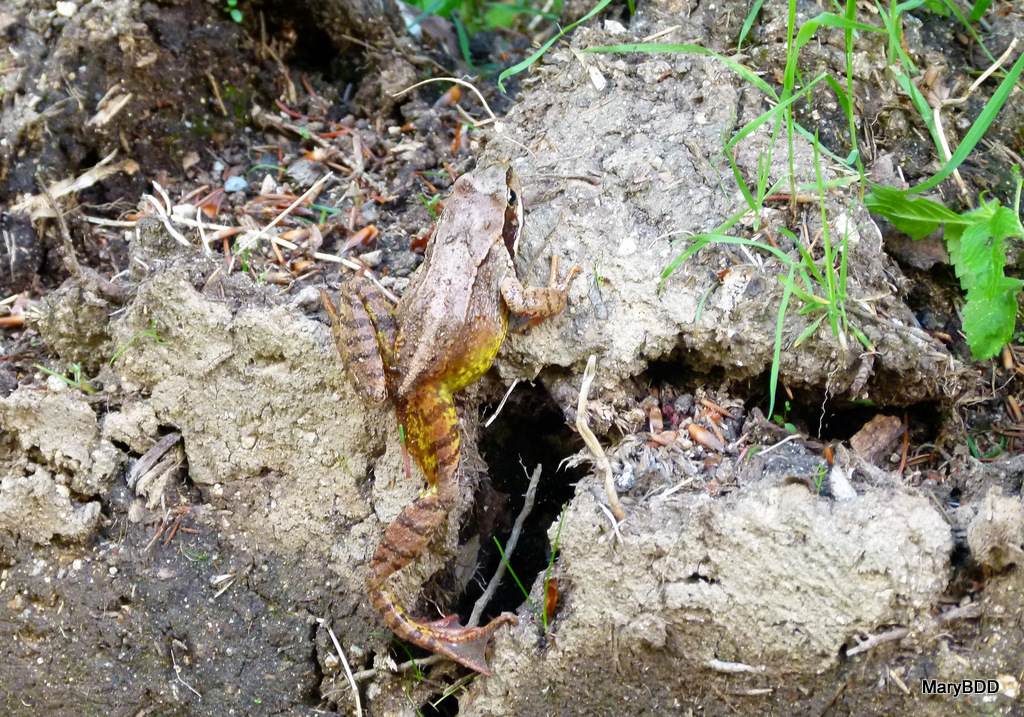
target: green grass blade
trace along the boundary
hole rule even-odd
[[[720,282],[716,280],[702,295],[700,300],[699,300],[697,309],[693,321],[694,324],[698,324],[700,320],[706,301],[710,296],[714,289],[720,285]]]
[[[776,325],[774,350],[770,376],[770,403],[767,415],[772,417],[776,398],[777,384],[780,366],[783,321],[792,291],[795,266],[791,265],[787,280],[786,280],[782,299],[780,303]]]
[[[832,13],[822,13],[802,25],[787,55],[787,64],[784,79],[784,92],[783,97],[785,98],[794,86],[795,76],[799,52],[812,38],[817,29],[824,26],[847,30],[860,30],[866,32],[884,32],[883,28],[856,22]],[[790,3],[792,8],[795,3]]]
[[[474,74],[479,74],[478,70],[474,65],[472,61],[468,35],[462,22],[456,14],[452,14],[451,19],[455,27],[461,52],[468,67]]]
[[[908,1],[897,4],[895,8],[895,13],[897,17],[899,17],[910,11],[916,9],[927,2],[929,0],[906,0]]]
[[[612,0],[600,0],[594,8],[580,19],[563,29],[547,41],[529,57],[513,66],[501,72],[498,78],[498,85],[502,92],[506,92],[503,84],[504,80],[528,68],[548,50],[557,40],[580,24],[590,19],[607,6]]]
[[[875,351],[875,347],[865,334],[855,325],[850,324],[851,331],[867,350],[873,352]]]
[[[710,56],[721,62],[747,82],[755,86],[774,100],[779,100],[773,88],[753,71],[728,57],[724,56],[698,45],[678,44],[641,43],[637,44],[592,47],[584,49],[582,53],[595,53],[599,52],[620,53],[640,52],[649,53],[673,53],[696,54]]]
[[[506,558],[504,550],[500,542],[495,536],[494,541],[498,548],[501,557],[509,573],[513,578],[516,583],[525,597],[531,608],[540,621],[543,622],[543,618],[530,597],[529,592],[523,585],[515,572]]]
[[[802,301],[813,310],[821,309],[825,307],[829,304],[829,300],[806,291],[794,282],[792,292]]]
[[[895,72],[895,79],[902,89],[907,93],[918,112],[921,119],[927,127],[937,151],[941,152],[942,143],[939,137],[939,132],[936,126],[932,109],[923,95],[907,74],[900,72]]]
[[[788,4],[786,33],[787,43],[786,56],[787,58],[782,95],[783,100],[789,99],[792,94],[794,87],[795,70],[797,53],[794,49],[794,43],[796,32],[796,1],[790,0]],[[784,111],[784,118],[788,151],[787,160],[790,190],[790,209],[796,216],[796,181],[794,139],[794,131],[796,123],[791,108],[787,107]]]
[[[727,151],[774,117],[788,108],[812,90],[827,74],[823,73],[796,93],[782,101],[774,107],[753,120],[739,130],[726,145],[723,151]]]
[[[834,162],[839,165],[839,169],[844,169],[848,166],[845,158],[837,156],[826,148],[821,147],[822,154],[829,158]],[[845,186],[859,179],[858,175],[853,177],[831,180],[825,185],[830,188]],[[801,126],[800,124],[794,121],[793,126],[794,131],[802,136],[809,142],[813,142],[814,133]],[[801,185],[800,189],[812,189],[816,187],[814,183],[810,183],[805,185]]]
[[[976,1],[970,12],[969,17],[970,22],[976,22],[981,19],[990,6],[990,0],[976,0]],[[956,12],[955,7],[950,9]]]
[[[749,239],[713,233],[691,236],[695,243],[686,249],[682,255],[671,263],[662,274],[662,280],[668,277],[677,266],[705,246],[711,243],[732,244],[751,246],[771,254],[786,265],[791,265],[795,263],[792,258],[773,246]]]
[[[917,75],[918,71],[913,62],[902,48],[902,28],[899,21],[899,12],[894,0],[890,3],[892,12],[887,13],[878,0],[874,0],[889,39],[887,59],[889,65],[893,65],[897,56],[902,66],[911,74]]]
[[[989,5],[989,0],[978,0],[970,14],[970,19],[964,17],[964,16],[955,3],[946,0],[942,0],[943,3],[950,11],[961,23],[972,37],[976,44],[984,53],[993,64],[996,60],[977,33],[974,27],[971,23],[977,21],[981,17],[975,18],[973,17],[978,6],[983,6],[982,15],[986,11]]]
[[[739,168],[731,152],[726,152],[726,154],[736,182],[748,206],[752,212],[757,213],[757,204],[745,181]]]
[[[559,521],[555,539],[552,548],[551,557],[546,571],[543,585],[545,598],[545,609],[543,612],[543,626],[546,635],[548,628],[548,617],[546,595],[547,597],[547,587],[553,570],[553,566],[559,549],[561,534],[565,517],[569,506],[567,502],[563,506]]]
[[[835,337],[840,338],[838,322],[838,305],[841,290],[838,284],[834,266],[834,254],[831,239],[829,223],[825,207],[823,181],[820,164],[819,147],[818,138],[816,134],[814,145],[814,162],[816,178],[819,189],[819,197],[820,213],[823,224],[822,231],[822,243],[824,251],[824,272],[826,280],[825,289],[829,300],[828,313],[831,328]]]
[[[432,14],[442,15],[443,16],[448,14],[457,6],[457,0],[434,0],[422,9],[422,13],[405,27],[410,31],[414,29],[427,17]]]
[[[749,12],[741,29],[737,45],[737,51],[740,50],[759,13],[765,0],[755,0]]]
[[[824,319],[826,314],[823,314],[811,324],[798,336],[793,345],[793,348],[797,348],[808,338],[812,335]]]
[[[932,188],[952,174],[975,148],[1002,108],[1024,67],[1024,54],[1022,54],[991,97],[950,159],[939,172],[926,181],[906,191],[908,195],[918,194]]]
[[[663,271],[659,285],[659,292],[664,290],[664,280],[682,263],[700,248],[690,247],[679,257],[672,261],[668,267]],[[727,231],[749,212],[745,209],[736,213],[730,217],[718,227],[714,233],[721,233]],[[706,236],[707,235],[697,235],[678,240],[671,242],[673,246],[680,241]],[[709,242],[703,242],[701,247],[707,244]]]
[[[795,235],[789,230],[780,226],[779,231],[793,242],[802,257],[806,269],[810,271],[815,280],[819,285],[824,286],[825,284],[821,275],[818,270],[813,258]],[[810,283],[808,280],[808,287]]]

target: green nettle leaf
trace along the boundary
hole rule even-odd
[[[1012,338],[1018,307],[1016,298],[1024,282],[1005,275],[1006,259],[1006,238],[1024,236],[1024,230],[1014,210],[1001,206],[997,200],[986,202],[982,197],[982,205],[977,209],[958,215],[938,203],[922,198],[912,199],[897,190],[886,187],[877,187],[864,199],[869,210],[886,217],[900,230],[917,239],[927,236],[941,224],[945,224],[944,235],[952,264],[966,294],[966,302],[963,313],[963,327],[974,358],[980,360],[991,358]]]
[[[966,293],[967,302],[964,309],[964,330],[975,359],[987,359],[997,354],[1012,337],[1018,308],[1016,297],[1024,282],[1005,276],[1006,256],[1005,239],[1022,234],[1022,228],[1015,213],[1007,207],[1001,207],[997,201],[991,201],[962,216],[977,222],[969,226],[954,228],[947,226],[947,243],[955,270]]]
[[[1008,207],[1000,207],[998,201],[993,201],[995,208],[990,221],[992,234],[1001,242],[1005,239],[1013,237],[1021,237],[1023,227],[1022,227],[1016,212]]]
[[[911,198],[900,191],[891,187],[877,186],[864,200],[866,206],[871,212],[884,216],[892,222],[898,230],[907,234],[916,239],[920,239],[934,232],[941,223],[965,224],[964,218],[940,204],[924,198]]]
[[[969,297],[963,311],[963,320],[964,330],[974,358],[979,360],[993,357],[1011,340],[1015,325],[1014,321],[1017,310],[1016,294],[1023,283],[1018,280],[1004,277],[1004,290],[995,295],[988,295],[973,299]]]
[[[1004,240],[1013,233],[1013,225],[1006,231],[1005,215],[1009,210],[999,207],[997,202],[993,202],[964,215],[975,220],[974,224],[963,228],[957,241],[954,254],[954,246],[950,245],[951,258],[963,288],[969,293],[974,288],[995,288],[1004,276],[1004,270],[1006,263]],[[1011,218],[1016,225],[1016,219],[1011,213]]]

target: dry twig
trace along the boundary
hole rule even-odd
[[[343,666],[352,691],[355,706],[355,710],[357,717],[361,717],[362,713],[361,702],[358,688],[355,677],[352,672],[343,650],[332,628],[327,625],[327,630]],[[318,618],[318,622],[322,625],[326,624],[324,619]]]
[[[520,379],[516,378],[509,387],[492,415],[483,423],[483,427],[485,428],[489,427],[502,411],[509,397],[517,385]]]
[[[56,218],[63,247],[65,251],[65,261],[69,272],[78,279],[92,286],[103,297],[112,302],[120,303],[124,301],[124,288],[114,284],[102,276],[92,268],[80,264],[74,249],[69,229],[62,213],[41,175],[37,174],[36,178],[42,194]]]
[[[576,427],[588,448],[591,452],[596,465],[603,474],[608,501],[615,519],[620,522],[626,517],[619,501],[614,483],[614,477],[609,460],[598,440],[588,425],[586,409],[590,387],[595,377],[596,365],[596,355],[590,355],[584,373],[577,408]]]
[[[464,80],[452,77],[441,77],[424,80],[396,93],[391,96],[396,98],[412,90],[429,83],[434,82],[452,82],[468,88],[475,94],[485,110],[490,115],[488,119],[476,122],[477,126],[483,125],[497,120],[497,117],[490,108],[480,91],[472,84]]]
[[[173,669],[175,673],[176,680],[187,688],[196,695],[200,701],[202,699],[202,695],[181,677],[182,668],[177,663],[174,654],[174,643],[179,643],[176,639],[169,648]],[[183,643],[182,646],[184,648]]]
[[[906,637],[910,634],[910,628],[896,628],[891,630],[859,640],[857,645],[849,649],[846,653],[848,657],[868,651],[885,643],[892,641],[900,640]]]
[[[522,531],[525,520],[533,508],[537,489],[542,471],[542,467],[539,463],[532,474],[526,494],[523,507],[516,519],[513,529],[504,549],[504,558],[489,583],[485,591],[476,602],[467,623],[467,627],[474,627],[478,625],[483,611],[494,595],[506,571],[507,567]]]
[[[1009,58],[1017,44],[1018,40],[1014,38],[1004,53],[980,76],[976,79],[961,98],[953,99],[942,99],[933,108],[933,117],[937,135],[943,154],[941,158],[944,163],[950,161],[952,154],[942,125],[941,110],[946,106],[963,104],[976,89]],[[963,195],[967,196],[967,187],[958,170],[953,171],[953,175]]]
[[[295,200],[280,214],[266,226],[262,228],[252,236],[246,238],[245,246],[253,246],[262,236],[270,236],[265,233],[281,222],[298,206],[315,193],[328,181],[334,178],[333,172],[328,172],[314,183],[310,188]],[[290,247],[295,249],[295,244]]]
[[[711,659],[706,662],[707,666],[715,671],[730,674],[736,674],[747,673],[756,674],[765,672],[767,668],[763,665],[759,666],[753,666],[738,662],[723,661],[715,659]]]

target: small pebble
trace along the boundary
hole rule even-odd
[[[695,405],[695,397],[691,394],[682,394],[677,397],[673,403],[673,407],[676,412],[682,416],[687,416],[691,415]]]
[[[625,492],[632,490],[636,483],[636,479],[633,465],[625,464],[622,468],[621,472],[614,476],[615,487],[620,491]]]
[[[70,18],[77,12],[77,5],[73,2],[58,1],[55,6],[57,14],[63,17]]]
[[[234,176],[227,179],[224,183],[224,190],[229,193],[240,191],[247,190],[248,184],[244,177],[238,176]]]
[[[375,250],[358,256],[361,261],[371,268],[376,268],[380,266],[383,256],[382,250]]]

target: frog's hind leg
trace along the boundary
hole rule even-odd
[[[452,618],[433,623],[426,623],[412,619],[398,603],[384,584],[388,577],[410,563],[423,552],[455,504],[458,486],[457,473],[460,457],[460,439],[457,416],[451,394],[444,386],[429,385],[398,402],[397,411],[400,422],[404,425],[408,449],[424,473],[430,486],[428,491],[405,509],[387,529],[371,560],[367,585],[372,603],[389,627],[401,638],[449,658],[483,674],[490,674],[484,656],[490,635],[505,622],[515,623],[514,615],[503,614],[483,627],[465,628]]]
[[[354,308],[361,307],[371,323],[380,348],[380,352],[386,366],[391,367],[395,365],[395,354],[394,350],[397,333],[397,322],[394,308],[378,287],[364,277],[355,277],[349,283],[349,305]]]
[[[387,529],[371,560],[368,583],[372,590],[382,584],[390,575],[406,566],[422,553],[455,504],[458,484],[457,473],[460,457],[460,439],[457,416],[452,396],[443,386],[429,385],[398,401],[396,406],[399,422],[404,426],[407,449],[423,472],[429,487],[428,491],[406,507]]]
[[[446,657],[487,676],[491,675],[485,657],[488,642],[492,634],[504,623],[517,624],[516,618],[511,613],[504,613],[483,627],[465,628],[452,617],[433,623],[418,621],[409,616],[386,588],[380,587],[370,592],[372,604],[382,616],[386,624],[402,639]]]
[[[397,325],[392,307],[374,285],[362,277],[356,277],[343,288],[340,298],[340,310],[336,309],[325,292],[321,290],[322,302],[331,320],[333,337],[360,394],[369,402],[378,403],[387,396],[387,379],[394,364],[394,349]]]

